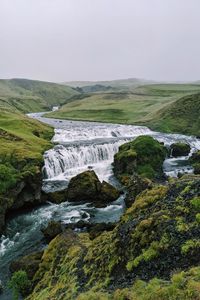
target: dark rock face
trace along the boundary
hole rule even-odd
[[[138,136],[134,141],[121,145],[118,152],[114,157],[114,172],[117,177],[121,180],[123,176],[131,175],[136,173],[142,177],[153,179],[157,179],[161,178],[163,174],[162,169],[163,163],[165,158],[167,154],[167,150],[162,143],[160,143],[151,137],[149,136]]]
[[[125,198],[125,203],[127,208],[131,206],[133,203],[137,195],[138,195],[143,191],[147,189],[151,189],[153,187],[153,183],[148,179],[147,178],[143,178],[135,174],[129,178],[127,185],[127,194]]]
[[[4,228],[5,224],[5,215],[10,211],[19,209],[23,207],[31,207],[39,204],[45,201],[41,198],[42,180],[42,175],[40,171],[34,175],[29,174],[16,184],[15,188],[14,188],[10,190],[6,193],[0,195],[0,234],[1,234]]]
[[[79,200],[86,201],[90,201],[95,200],[100,192],[101,186],[101,184],[97,176],[94,171],[87,171],[82,173],[81,173],[71,179],[68,186],[67,193],[67,197],[69,201],[81,201]]]
[[[85,201],[94,203],[97,206],[103,206],[110,202],[114,201],[115,200],[119,197],[119,191],[114,187],[108,183],[104,181],[101,183],[98,178],[94,171],[86,171],[80,174],[79,174],[71,179],[67,190],[67,200],[70,201]]]
[[[183,143],[175,143],[170,146],[171,151],[171,155],[174,157],[185,156],[189,155],[191,149],[189,144]]]
[[[39,264],[40,264],[43,253],[43,251],[38,252],[34,253],[27,255],[12,262],[10,266],[10,271],[13,273],[20,270],[26,271],[27,274],[29,279],[33,279],[33,278],[35,274],[39,268]]]
[[[194,174],[200,174],[200,151],[198,151],[194,153],[193,154],[190,158],[189,161],[192,165],[194,169]]]
[[[48,242],[49,242],[59,234],[62,232],[62,227],[60,222],[52,221],[49,222],[47,227],[42,229],[41,230],[44,235],[44,236]]]

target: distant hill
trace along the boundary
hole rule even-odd
[[[131,91],[101,92],[97,93],[83,94],[76,98],[76,102],[67,103],[61,107],[58,111],[48,114],[46,116],[57,118],[79,120],[83,120],[118,123],[146,125],[159,131],[176,132],[200,135],[199,129],[200,129],[199,119],[200,109],[200,99],[198,95],[200,94],[200,85],[188,84],[152,84],[140,86]]]
[[[147,122],[147,125],[150,125],[154,129],[167,132],[179,132],[193,135],[200,136],[200,93],[196,93],[191,95],[185,96],[170,104],[159,111],[154,115],[151,121]]]
[[[54,83],[39,81],[24,79],[12,79],[8,80],[0,79],[0,108],[15,109],[24,112],[33,112],[38,111],[47,110],[51,109],[53,105],[60,105],[66,103],[72,97],[80,93],[76,90],[70,87],[63,85]]]
[[[126,89],[131,90],[141,85],[152,84],[156,82],[154,81],[147,80],[134,78],[130,78],[128,79],[123,79],[107,81],[71,81],[63,83],[65,84],[72,87],[80,87],[99,86],[97,85],[104,86],[108,86],[115,90],[122,90]]]

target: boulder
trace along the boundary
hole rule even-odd
[[[113,162],[115,176],[116,175],[121,181],[121,177],[125,175],[129,175],[137,174],[143,177],[151,179],[159,179],[163,176],[163,172],[162,167],[167,154],[167,150],[164,145],[153,138],[149,136],[139,136],[134,140],[130,142],[126,143],[119,147],[119,151],[115,154],[114,159],[114,164]]]
[[[67,193],[67,197],[68,201],[95,201],[95,200],[100,192],[101,188],[101,183],[98,178],[94,171],[93,170],[91,171],[86,171],[79,174],[71,179],[68,186]]]
[[[192,155],[189,160],[189,161],[193,167],[194,169],[194,174],[200,174],[200,150],[196,152],[192,154]]]
[[[177,142],[178,143],[173,143],[170,147],[171,151],[171,155],[174,157],[185,156],[189,155],[189,154],[191,150],[191,148],[189,144],[185,143]]]
[[[39,251],[41,252],[37,252],[27,255],[16,260],[11,262],[10,267],[10,271],[13,273],[17,271],[22,270],[26,272],[28,277],[30,280],[33,279],[33,278],[39,267],[39,265],[41,261],[43,253],[43,251]]]
[[[104,181],[103,180],[102,184],[93,170],[91,171],[86,171],[72,178],[69,183],[67,191],[67,200],[70,201],[76,202],[77,201],[81,201],[92,202],[95,206],[102,207],[106,205],[108,203],[114,201],[119,197],[120,193],[117,189],[108,183]]]
[[[49,242],[53,239],[59,234],[62,232],[62,227],[60,222],[52,221],[50,221],[47,226],[46,228],[42,228],[41,230],[46,240]]]
[[[146,178],[142,178],[142,177],[137,175],[136,173],[129,178],[129,181],[127,185],[127,193],[124,201],[125,201],[126,206],[127,208],[132,206],[132,205],[135,200],[136,196],[137,196],[143,191],[147,189],[151,189],[153,186],[153,185],[152,181]]]

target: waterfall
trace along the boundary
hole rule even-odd
[[[44,161],[45,163],[44,168],[44,172],[48,180],[57,177],[61,174],[63,179],[67,179],[79,173],[84,170],[90,169],[94,169],[100,177],[103,177],[103,173],[105,175],[106,170],[108,170],[108,166],[109,164],[111,169],[111,164],[113,160],[114,154],[117,153],[119,146],[129,140],[124,139],[111,143],[97,144],[87,145],[67,146],[61,145],[57,145],[52,149],[47,151],[44,156]]]

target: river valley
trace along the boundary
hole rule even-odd
[[[140,135],[149,135],[162,142],[167,146],[177,141],[181,141],[189,143],[191,147],[191,153],[197,149],[200,149],[200,140],[194,137],[175,134],[167,134],[154,132],[146,127],[138,126],[72,121],[43,118],[43,113],[37,113],[28,115],[54,127],[55,129],[55,134],[52,141],[56,146],[44,153],[43,184],[43,191],[48,192],[61,190],[67,187],[70,178],[87,169],[93,169],[96,173],[101,181],[104,180],[109,182],[116,186],[120,185],[113,175],[112,168],[113,157],[120,145]],[[0,240],[0,280],[5,284],[9,276],[9,266],[10,262],[18,257],[43,248],[46,246],[40,229],[47,224],[49,220],[61,220],[64,224],[76,222],[84,218],[93,223],[104,222],[113,222],[119,219],[124,210],[124,195],[121,195],[119,199],[105,208],[96,208],[84,203],[76,204],[65,202],[58,205],[56,204],[48,203],[34,209],[22,211],[17,214],[9,216],[5,233]],[[170,157],[165,160],[163,167],[165,175],[175,177],[180,173],[192,173],[194,169],[187,163],[188,157],[184,157],[174,158]],[[9,290],[0,295],[0,299],[5,300],[11,299]]]

